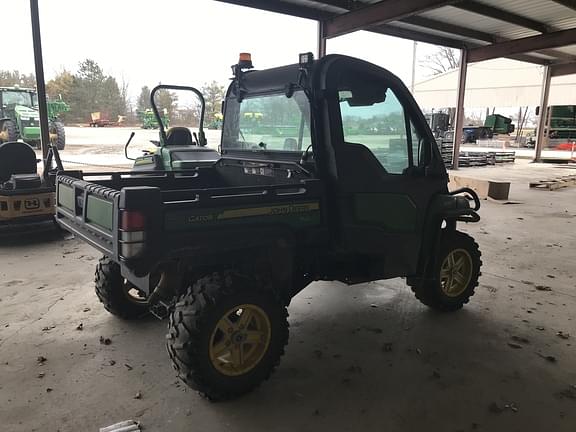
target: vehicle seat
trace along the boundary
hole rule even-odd
[[[297,151],[298,149],[298,143],[296,139],[292,138],[286,138],[284,142],[284,144],[283,149],[286,151]]]
[[[195,145],[193,140],[192,135],[189,129],[185,127],[172,127],[167,131],[166,135],[166,139],[165,146],[176,146],[180,147],[185,146],[191,146]]]
[[[338,175],[340,179],[340,187],[346,191],[356,191],[366,189],[366,185],[378,185],[381,181],[387,177],[387,171],[377,157],[369,148],[362,144],[356,143],[346,142],[337,149],[338,169]]]
[[[13,175],[22,174],[37,174],[37,161],[36,154],[30,145],[22,142],[8,142],[0,145],[0,184],[7,182]]]

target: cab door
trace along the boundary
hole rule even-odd
[[[435,194],[446,190],[446,176],[429,176],[427,168],[432,164],[438,164],[438,152],[433,137],[420,111],[404,86],[392,75],[380,69],[382,73],[354,70],[349,73],[341,70],[332,91],[332,107],[331,111],[332,139],[337,169],[336,191],[338,204],[340,240],[342,246],[348,253],[366,255],[374,262],[379,276],[388,277],[414,274],[417,268],[426,213],[431,199]]]

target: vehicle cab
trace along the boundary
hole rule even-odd
[[[290,175],[290,171],[279,174],[275,167],[283,163],[297,164],[314,177],[322,180],[327,191],[324,214],[334,240],[345,253],[377,257],[376,267],[383,269],[385,277],[416,272],[425,229],[427,210],[436,196],[447,192],[447,175],[433,135],[424,117],[410,93],[398,78],[384,69],[361,60],[341,55],[330,55],[314,61],[311,54],[303,54],[299,63],[260,72],[251,70],[251,61],[242,61],[234,68],[235,78],[227,91],[221,147],[222,158],[237,158],[262,162],[253,166],[266,176]]]

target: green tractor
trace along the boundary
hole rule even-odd
[[[38,101],[36,89],[13,87],[0,87],[0,144],[16,141],[21,139],[32,146],[39,148],[41,139],[38,106]],[[69,106],[61,100],[47,102],[49,125],[50,141],[59,150],[63,150],[65,146],[65,132],[63,124],[59,120],[59,114],[69,111]]]
[[[159,124],[155,114],[152,109],[147,109],[144,111],[139,112],[139,116],[142,122],[142,129],[159,129]],[[169,126],[169,119],[167,113],[168,112],[164,112],[162,116],[162,120],[163,124]]]

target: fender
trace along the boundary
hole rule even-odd
[[[480,217],[477,212],[480,208],[480,201],[476,192],[469,188],[461,188],[445,194],[436,195],[431,202],[428,211],[428,216],[423,228],[422,243],[417,273],[408,279],[416,279],[426,274],[435,260],[442,233],[444,230],[451,231],[456,230],[457,222],[475,223],[479,221]],[[474,202],[474,206],[470,207],[470,202]]]

